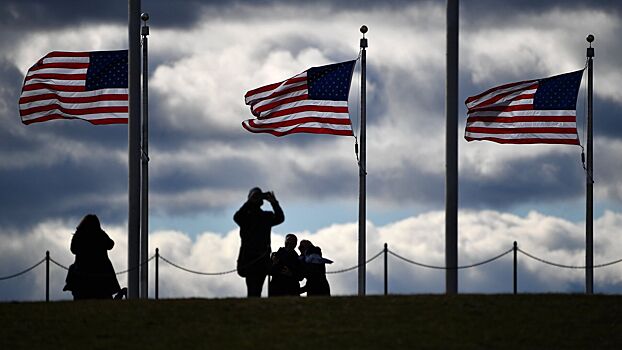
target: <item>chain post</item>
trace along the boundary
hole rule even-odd
[[[158,300],[159,298],[159,252],[159,248],[156,248],[155,257],[155,299]]]
[[[46,251],[46,302],[49,302],[49,273],[50,259],[50,255],[49,251],[50,250]]]
[[[514,241],[513,244],[513,294],[516,295],[517,293],[517,258],[518,246],[516,241]]]
[[[384,296],[388,295],[388,244],[384,242]]]

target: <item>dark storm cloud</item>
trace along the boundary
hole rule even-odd
[[[584,174],[580,161],[580,154],[577,148],[577,153],[569,155],[563,154],[553,154],[541,156],[536,158],[518,159],[509,159],[500,170],[492,176],[482,177],[468,169],[462,169],[460,176],[460,192],[461,206],[468,208],[506,210],[519,203],[536,203],[562,201],[579,197],[585,194],[582,186],[584,179]]]
[[[127,22],[127,1],[106,1],[102,0],[88,1],[64,0],[47,1],[33,0],[4,0],[1,5],[0,16],[3,20],[0,28],[45,29],[56,28],[83,24],[114,23],[123,24]],[[200,0],[143,0],[141,4],[142,10],[150,13],[153,25],[164,27],[191,27],[197,23],[205,12],[210,12],[214,15],[233,14],[241,6],[272,6],[277,5],[307,7],[323,6],[330,9],[342,11],[364,9],[371,11],[380,8],[397,9],[417,3],[438,3],[433,1],[394,0],[376,1],[369,0],[363,1],[348,0],[336,3],[330,0],[314,1],[311,5],[303,1],[238,0],[234,1]],[[518,10],[524,13],[535,13],[556,8],[582,9],[587,7],[585,1],[548,1],[530,0],[518,2],[500,2],[492,0],[479,0],[461,2],[462,16],[471,16],[475,18],[486,18],[503,22],[505,18],[498,13],[512,13]],[[622,7],[619,1],[589,1],[589,7],[619,12]]]
[[[122,222],[126,215],[127,208],[113,201],[114,196],[122,196],[126,193],[127,177],[127,170],[123,163],[97,159],[98,150],[104,149],[111,153],[127,149],[127,132],[125,126],[98,127],[79,121],[56,121],[26,126],[20,122],[18,110],[18,99],[23,76],[15,67],[4,61],[0,61],[0,103],[2,114],[3,126],[0,130],[0,153],[4,155],[3,165],[0,169],[0,192],[2,196],[0,203],[0,225],[7,227],[27,227],[49,218],[72,216],[77,217],[84,215],[86,211],[98,213],[115,222]],[[78,144],[82,151],[92,149],[94,156],[79,160],[71,155],[71,148]],[[58,153],[67,148],[68,154]]]
[[[128,1],[106,1],[102,0],[94,1],[60,0],[51,1],[29,0],[4,0],[0,12],[0,18],[4,19],[1,27],[11,28],[36,29],[45,29],[74,26],[78,24],[94,24],[109,23],[126,24],[128,13]],[[142,2],[142,11],[150,13],[152,23],[165,27],[186,27],[195,24],[202,14],[201,7],[221,2],[217,1],[207,1],[185,0],[167,1],[169,0],[151,1],[146,0]]]
[[[581,10],[585,9],[594,10],[603,10],[609,12],[622,13],[622,3],[616,0],[596,0],[587,2],[582,0],[567,0],[547,1],[535,0],[513,1],[483,0],[475,0],[473,1],[462,1],[460,5],[460,17],[473,19],[470,23],[477,26],[482,25],[488,25],[492,22],[506,23],[513,16],[506,16],[509,14],[537,15],[543,12],[556,9],[565,10]]]

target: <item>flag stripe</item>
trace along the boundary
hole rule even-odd
[[[128,113],[128,106],[108,106],[85,108],[66,108],[61,105],[57,104],[48,104],[50,105],[39,106],[20,110],[20,115],[27,115],[50,111],[56,111],[64,113],[78,116],[94,114],[105,113]]]
[[[522,122],[520,123],[531,122],[536,123],[540,122],[544,123],[563,122],[575,123],[576,116],[519,116],[515,117],[471,117],[468,119],[469,123],[481,122],[484,123],[513,123]]]
[[[99,115],[94,115],[87,120],[92,124],[97,125],[120,124],[127,124],[127,117],[122,116],[116,117],[110,115],[106,117],[102,117]],[[23,120],[23,123],[27,125],[35,123],[61,119],[83,119],[66,114],[50,114],[39,117],[26,119]]]
[[[300,117],[302,118],[288,119],[283,121],[266,123],[261,122],[257,122],[253,120],[249,122],[253,127],[260,128],[277,128],[284,127],[301,124],[312,123],[328,124],[339,125],[350,125],[349,119],[336,118],[314,117]]]
[[[466,140],[468,141],[485,140],[503,144],[560,144],[579,145],[579,140],[573,137],[575,136],[570,134],[568,138],[543,138],[542,135],[529,135],[529,137],[521,138],[517,137],[509,138],[505,138],[493,137],[481,135],[474,135],[472,136],[465,136]]]
[[[28,74],[33,74],[37,72],[50,70],[54,70],[71,69],[71,70],[82,69],[86,70],[90,64],[86,63],[78,62],[73,63],[69,62],[55,62],[53,63],[44,63],[37,66],[34,66],[30,69]]]
[[[244,121],[242,125],[247,130],[254,133],[268,133],[278,137],[298,133],[326,134],[344,136],[353,136],[351,127],[347,126],[343,128],[338,128],[337,126],[320,124],[316,125],[308,125],[306,124],[289,127],[272,129],[264,129],[254,128],[248,124],[248,121]]]
[[[314,105],[303,105],[289,108],[281,109],[261,117],[258,119],[271,119],[298,113],[305,112],[320,112],[343,113],[348,118],[348,109],[347,105],[341,106]]]
[[[58,101],[62,103],[89,103],[103,101],[127,101],[129,96],[122,94],[110,94],[95,96],[73,97],[69,96],[65,96],[58,94],[53,93],[44,94],[38,95],[21,97],[19,101],[20,105],[28,103],[37,104],[35,103],[42,102],[52,100]]]
[[[86,74],[77,74],[55,73],[42,73],[38,74],[28,75],[24,80],[29,82],[33,80],[40,82],[44,82],[47,80],[51,80],[53,81],[58,80],[62,81],[67,80],[73,80],[82,81],[82,84],[86,79]]]
[[[127,86],[123,87],[123,82],[127,80],[127,51],[69,52],[55,51],[47,54],[27,71],[19,101],[19,108],[23,123],[29,124],[57,119],[80,119],[88,121],[94,124],[114,124],[127,123],[128,115],[128,91]]]
[[[467,127],[466,130],[468,132],[475,133],[498,134],[519,134],[523,133],[528,134],[548,134],[546,133],[555,134],[557,133],[562,134],[567,134],[576,133],[576,128],[552,127],[523,127],[503,128],[505,127],[497,128],[471,127]]]

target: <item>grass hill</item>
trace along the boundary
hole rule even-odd
[[[102,301],[36,303],[0,303],[0,349],[238,349],[488,349],[622,349],[622,296],[551,295],[434,295],[312,298],[238,299],[213,299]]]

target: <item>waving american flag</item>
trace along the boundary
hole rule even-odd
[[[499,143],[520,144],[566,144],[579,145],[576,123],[576,106],[577,96],[584,70],[580,70],[547,78],[507,84],[492,88],[478,95],[469,97],[465,102],[468,109],[465,137],[466,141],[481,140],[487,140]]]
[[[53,51],[49,53],[34,64],[28,71],[25,78],[19,101],[19,107],[20,115],[24,124],[28,124],[56,119],[78,119],[85,120],[93,124],[123,124],[128,122],[128,50],[122,50],[118,51],[70,52]]]
[[[314,67],[286,80],[248,91],[245,95],[245,103],[251,106],[251,112],[256,118],[242,122],[243,127],[252,133],[269,133],[277,136],[281,136],[295,133],[306,133],[327,134],[349,136],[353,135],[348,109],[348,98],[351,80],[356,60],[318,67]]]

